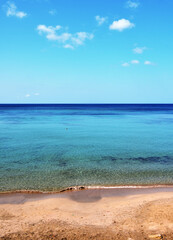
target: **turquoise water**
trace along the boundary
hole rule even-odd
[[[130,185],[153,184],[173,184],[173,105],[0,105],[0,191],[28,189],[41,190],[59,190],[70,186],[81,185],[98,185],[102,186],[111,185]]]

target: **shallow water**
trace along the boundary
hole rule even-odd
[[[46,190],[57,190],[76,185],[130,185],[153,184],[173,184],[173,105],[77,105],[0,105],[0,191],[25,189]]]

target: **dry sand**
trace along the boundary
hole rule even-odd
[[[173,240],[173,188],[135,189],[105,189],[85,190],[60,194],[0,194],[0,239],[64,239],[113,239],[122,240],[162,239]]]

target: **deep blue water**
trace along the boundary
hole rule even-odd
[[[58,190],[67,187],[77,185],[125,185],[156,184],[173,184],[173,104],[94,104],[90,105],[86,104],[45,104],[29,105],[8,104],[4,105],[0,104],[0,191],[26,189],[49,190]]]

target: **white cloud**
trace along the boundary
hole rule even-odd
[[[121,65],[124,67],[128,67],[129,65],[130,64],[126,62]]]
[[[53,16],[57,14],[55,13],[57,13],[55,9],[53,9],[49,11],[49,14]]]
[[[129,0],[129,1],[126,2],[126,7],[131,8],[137,8],[140,4],[141,3],[137,2]]]
[[[136,65],[140,63],[139,60],[132,60],[129,62],[125,62],[121,65],[124,67],[127,67],[131,65],[132,64]]]
[[[153,65],[155,64],[150,61],[147,60],[143,63],[146,65]]]
[[[89,40],[93,39],[94,35],[89,33],[83,32],[78,32],[72,36],[71,39],[73,43],[78,45],[82,45],[86,39],[90,39]]]
[[[69,49],[74,49],[74,47],[72,45],[68,44],[67,44],[63,46],[64,48]]]
[[[71,49],[84,44],[85,40],[89,40],[93,39],[94,35],[90,33],[84,32],[79,32],[72,34],[67,32],[63,32],[62,28],[59,24],[55,27],[51,26],[39,25],[37,27],[39,34],[45,34],[47,39],[61,43],[66,44],[62,47],[67,48],[71,48]],[[60,31],[61,29],[61,33]]]
[[[134,27],[135,25],[128,20],[126,19],[121,19],[117,21],[113,21],[113,22],[109,27],[110,30],[124,31],[122,30],[127,29],[129,28],[129,29]]]
[[[99,15],[95,17],[96,20],[99,26],[100,26],[108,19],[105,17],[100,17]]]
[[[24,96],[27,98],[28,98],[34,95],[35,96],[39,96],[41,94],[37,92],[35,93],[30,93],[32,94],[29,93]]]
[[[9,16],[14,16],[20,18],[26,17],[27,15],[28,14],[22,11],[18,11],[16,5],[13,3],[8,1],[7,4],[6,8],[7,8],[6,14],[9,18]]]
[[[55,34],[55,31],[61,29],[61,27],[62,26],[58,25],[55,27],[50,26],[46,27],[45,25],[38,25],[37,29],[41,35],[42,32],[43,34],[43,32],[51,35]]]
[[[142,54],[144,50],[148,49],[145,47],[137,47],[133,49],[133,52],[138,54]]]
[[[139,61],[137,60],[133,60],[132,59],[131,64],[139,64]]]

